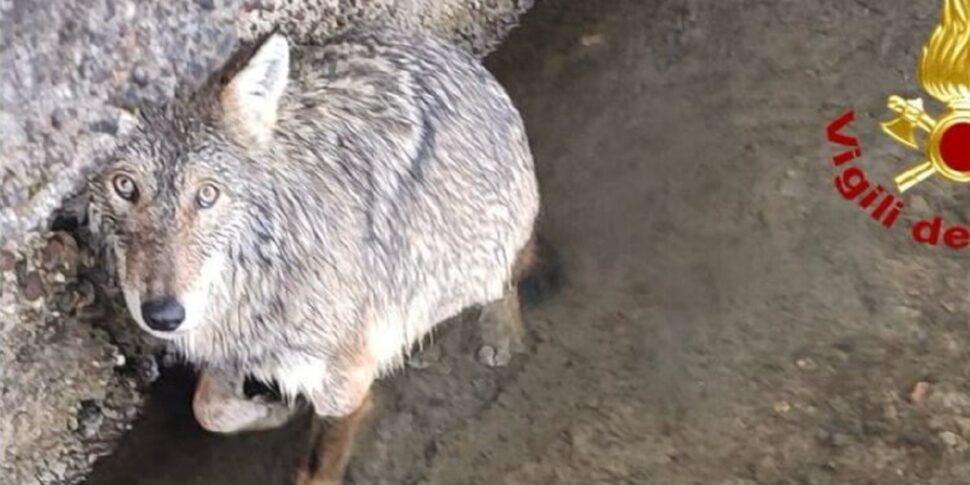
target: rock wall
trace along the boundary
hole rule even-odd
[[[244,44],[277,27],[296,42],[313,43],[354,26],[389,27],[443,36],[481,57],[491,51],[515,24],[519,14],[531,6],[532,0],[376,0],[356,2],[329,0],[0,0],[0,411],[0,483],[77,483],[98,456],[110,451],[115,440],[136,415],[144,386],[155,377],[153,347],[128,324],[110,283],[111,270],[97,251],[87,247],[83,228],[84,196],[64,210],[65,201],[81,189],[85,177],[94,172],[134,125],[133,112],[141,105],[172,97],[179,90],[192,89],[214,73]]]

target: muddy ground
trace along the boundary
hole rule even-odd
[[[918,158],[879,133],[887,94],[917,94],[914,69],[918,51],[937,20],[939,2],[898,0],[579,1],[549,0],[541,2],[489,63],[522,109],[531,135],[545,202],[542,232],[561,257],[562,288],[527,309],[530,348],[508,368],[494,371],[474,363],[475,326],[450,324],[436,336],[437,362],[425,369],[409,369],[380,383],[377,411],[351,465],[349,482],[357,484],[901,484],[970,484],[970,285],[967,250],[917,246],[908,236],[908,225],[916,218],[940,214],[951,224],[970,220],[968,187],[931,179],[905,194],[906,207],[894,230],[886,230],[836,193],[824,124],[849,107],[858,118],[848,130],[860,138],[865,154],[853,163],[884,185]],[[229,438],[206,435],[192,423],[184,377],[163,378],[151,407],[116,455],[101,462],[89,484],[284,484],[303,422],[282,431]]]

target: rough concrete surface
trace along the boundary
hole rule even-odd
[[[29,257],[19,259],[16,253],[0,249],[0,410],[0,483],[62,483],[76,481],[98,456],[111,450],[113,444],[136,415],[141,401],[139,386],[145,384],[150,376],[138,373],[139,368],[152,363],[139,357],[127,358],[101,325],[105,314],[99,310],[95,286],[80,274],[91,272],[95,261],[90,252],[79,247],[73,235],[56,231],[46,237],[31,237],[24,247]],[[129,347],[130,354],[137,355],[134,347]]]
[[[906,484],[963,484],[970,475],[970,327],[966,252],[915,245],[905,227],[916,218],[940,213],[952,224],[968,220],[968,187],[931,179],[904,195],[907,207],[894,231],[887,231],[834,191],[833,149],[824,138],[825,124],[848,107],[858,116],[848,132],[860,137],[865,155],[855,163],[884,185],[916,158],[878,132],[888,94],[917,95],[914,69],[920,47],[937,20],[938,1],[664,0],[597,2],[548,0],[539,3],[489,62],[526,116],[546,204],[541,229],[561,259],[562,288],[527,310],[530,349],[504,370],[483,369],[473,361],[475,326],[452,324],[436,335],[437,360],[425,369],[407,369],[378,386],[378,408],[351,464],[351,484]],[[151,410],[128,436],[120,453],[99,463],[90,484],[283,484],[302,423],[281,431],[228,438],[206,435],[191,423],[184,378],[163,378]]]
[[[276,28],[299,42],[313,42],[351,27],[382,26],[441,35],[480,56],[492,50],[532,1],[528,0],[473,2],[462,0],[377,0],[365,3],[330,0],[138,0],[0,0],[0,410],[0,483],[76,483],[97,457],[108,451],[137,412],[143,387],[155,377],[152,342],[143,341],[133,326],[126,326],[104,257],[85,236],[76,214],[83,213],[83,196],[56,221],[53,214],[82,186],[84,177],[94,171],[132,127],[138,107],[188,91],[215,73],[239,47]]]

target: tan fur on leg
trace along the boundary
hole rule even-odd
[[[353,448],[354,440],[361,423],[369,414],[373,408],[372,395],[368,393],[359,407],[349,415],[341,418],[322,418],[315,416],[311,435],[310,448],[298,473],[296,485],[338,485],[342,483],[344,472]]]

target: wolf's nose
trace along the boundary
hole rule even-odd
[[[167,299],[145,301],[141,306],[141,312],[146,324],[153,330],[169,332],[167,331],[173,331],[182,323],[185,318],[185,309],[173,298],[165,298]]]

